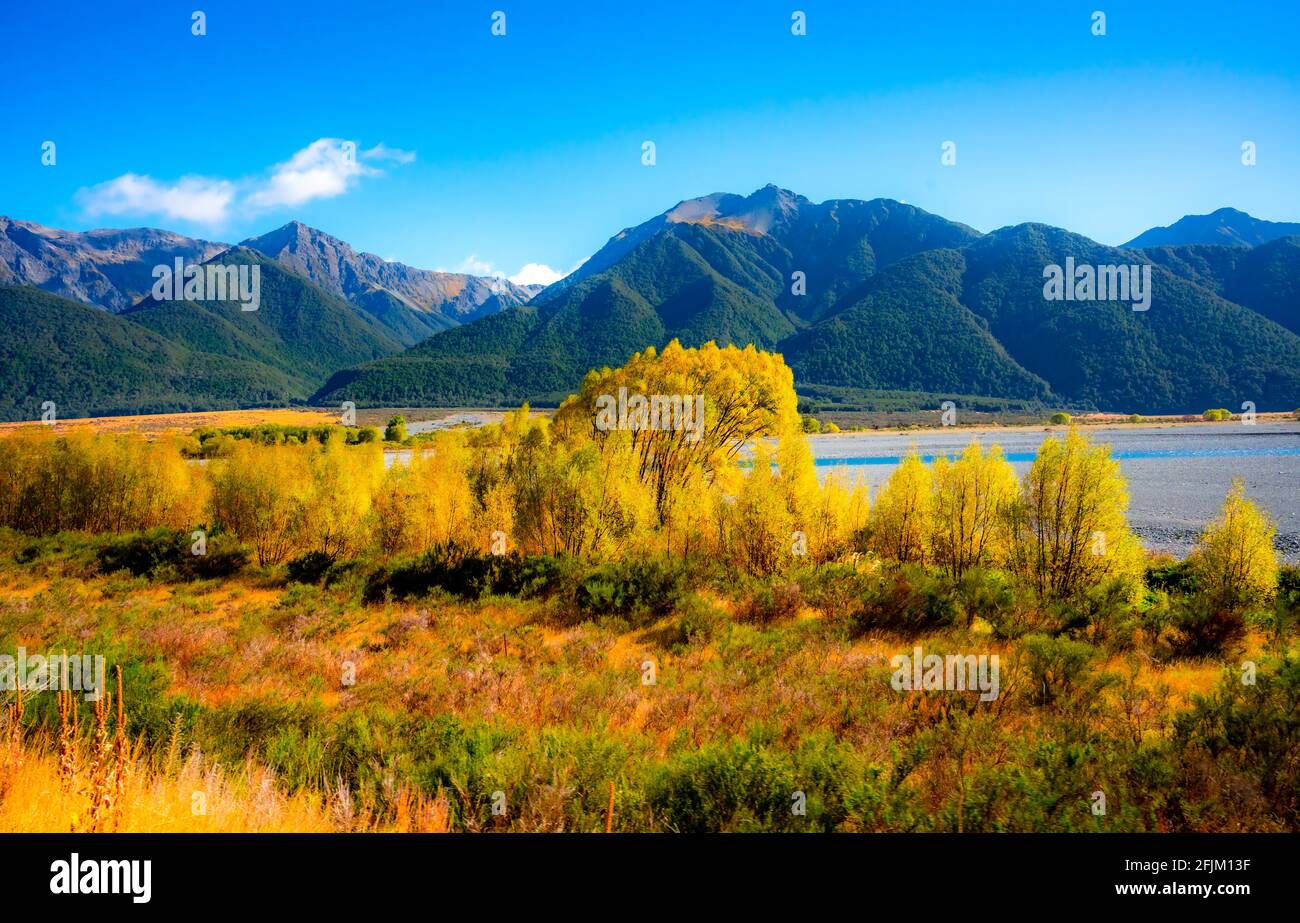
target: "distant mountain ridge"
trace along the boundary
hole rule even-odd
[[[294,220],[268,233],[245,240],[239,245],[261,253],[331,293],[348,300],[385,326],[402,345],[411,346],[438,331],[526,302],[542,290],[542,286],[519,286],[506,279],[418,269],[355,250],[346,242]],[[190,263],[204,263],[232,248],[230,244],[196,239],[154,228],[106,229],[77,232],[50,228],[30,222],[0,217],[0,284],[32,285],[60,296],[121,314],[150,293],[155,265],[171,265],[179,257]]]
[[[1274,222],[1256,218],[1239,210],[1225,207],[1205,215],[1188,215],[1169,226],[1149,229],[1121,246],[1127,248],[1141,248],[1161,246],[1180,246],[1198,244],[1217,244],[1242,247],[1254,247],[1283,237],[1300,234],[1300,223]]]
[[[419,332],[421,326],[427,327],[415,342],[434,332],[527,302],[541,290],[542,286],[520,286],[505,279],[419,269],[354,250],[348,243],[295,220],[270,232],[244,240],[240,245],[260,252],[327,291],[373,310],[393,315],[394,321]],[[400,312],[403,305],[415,316]]]
[[[101,229],[84,232],[64,231],[29,222],[0,216],[0,284],[32,285],[59,296],[116,312],[125,310],[146,294],[153,283],[152,270],[155,265],[172,263],[178,256],[189,262],[204,262],[228,248],[228,244],[185,237],[176,233],[151,228]]]
[[[634,352],[670,341],[747,344],[784,353],[798,386],[844,392],[949,395],[1138,413],[1190,412],[1252,400],[1260,411],[1300,407],[1300,236],[1284,236],[1251,246],[1229,243],[1112,248],[1051,225],[1021,224],[985,233],[890,199],[812,201],[771,185],[749,195],[719,193],[687,200],[615,236],[574,273],[524,302],[534,290],[470,276],[419,270],[356,251],[344,242],[296,222],[232,247],[152,230],[61,232],[7,219],[0,226],[0,390],[0,418],[30,418],[44,399],[86,415],[310,402],[325,405],[509,405],[556,402],[577,388],[588,369],[622,364]],[[148,294],[114,314],[41,289],[65,291],[115,304],[150,281],[139,268],[169,261],[171,254],[261,267],[260,310],[245,313],[230,301],[159,301]],[[1130,265],[1150,272],[1152,301],[1147,312],[1121,301],[1048,300],[1043,283],[1046,268],[1072,260],[1078,265]]]
[[[399,354],[335,373],[314,400],[367,403],[498,404],[556,400],[576,388],[587,369],[621,364],[634,351],[678,337],[683,343],[749,343],[784,353],[798,384],[890,391],[984,395],[1133,412],[1190,412],[1252,400],[1262,409],[1300,406],[1300,339],[1295,332],[1297,268],[1291,237],[1252,250],[1222,246],[1132,251],[1108,247],[1059,228],[1025,223],[985,234],[890,199],[815,202],[771,185],[748,196],[720,193],[682,202],[653,219],[619,233],[570,277],[550,287],[530,303],[445,332]],[[1117,301],[1048,301],[1043,290],[1044,269],[1072,258],[1079,264],[1150,265],[1154,300],[1149,313]]]

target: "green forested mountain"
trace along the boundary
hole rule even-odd
[[[1152,299],[1147,311],[1135,311],[1123,301],[1051,301],[1044,298],[1044,267],[1073,257],[1077,264],[1105,265],[1142,264],[1148,261],[1141,253],[1103,246],[1079,235],[1048,226],[1027,224],[992,232],[963,250],[967,264],[961,301],[987,322],[989,330],[1020,365],[1045,379],[1058,397],[1111,410],[1145,412],[1196,412],[1208,406],[1238,406],[1249,399],[1261,409],[1291,409],[1300,403],[1300,337],[1245,307],[1229,301],[1161,266],[1152,266]]]
[[[1192,282],[1263,315],[1296,333],[1300,333],[1300,235],[1276,239],[1251,249],[1205,245],[1147,248],[1142,251],[1151,261]]]
[[[542,293],[530,304],[442,333],[398,356],[334,375],[316,399],[384,403],[404,394],[409,402],[506,403],[563,397],[590,368],[622,364],[632,352],[676,338],[694,344],[710,341],[774,348],[823,315],[880,268],[936,246],[963,244],[979,236],[971,229],[891,200],[833,201],[817,205],[771,185],[749,196],[716,195],[684,202],[650,222],[620,233],[573,275]],[[798,272],[804,293],[795,294]]]
[[[259,266],[262,303],[254,313],[231,301],[142,301],[116,316],[13,286],[0,298],[7,391],[0,416],[31,417],[42,400],[55,400],[63,414],[352,400],[361,405],[508,405],[555,402],[575,389],[589,368],[621,365],[633,352],[670,341],[749,344],[783,352],[805,392],[947,394],[1143,413],[1190,412],[1252,400],[1261,411],[1300,407],[1300,237],[1280,237],[1255,246],[1193,243],[1133,249],[1111,248],[1058,228],[1028,223],[984,234],[893,200],[813,202],[770,185],[749,196],[719,194],[683,202],[656,218],[618,234],[575,273],[523,304],[465,324],[433,303],[459,305],[467,318],[491,300],[445,273],[434,278],[352,251],[340,242],[293,223],[259,241],[272,255],[237,246],[214,261]],[[1081,266],[1129,265],[1152,272],[1150,309],[1112,300],[1053,300],[1044,296],[1044,271],[1071,259]],[[1270,232],[1234,214],[1230,224],[1244,235]]]
[[[216,257],[214,262],[230,265],[257,265],[260,270],[260,305],[257,311],[243,311],[237,301],[211,301],[157,300],[150,295],[121,316],[170,340],[194,350],[260,363],[279,372],[294,384],[301,396],[309,394],[335,369],[400,352],[402,348],[379,321],[253,250],[234,248]]]
[[[966,265],[962,251],[937,250],[915,255],[882,271],[823,321],[780,344],[799,381],[870,389],[951,392],[1047,400],[1053,396],[1045,379],[1032,374],[1010,357],[980,318],[960,302]]]
[[[813,203],[769,186],[748,197],[717,195],[685,202],[648,223],[621,232],[574,275],[541,293],[530,305],[439,334],[403,354],[333,375],[316,399],[382,403],[513,403],[555,399],[575,388],[588,368],[621,364],[633,351],[677,337],[686,343],[750,343],[784,352],[800,384],[866,389],[985,395],[1133,412],[1191,412],[1253,400],[1260,409],[1288,409],[1300,404],[1300,339],[1296,335],[1297,238],[1284,238],[1258,247],[1201,245],[1135,251],[1108,247],[1058,228],[1025,224],[985,234],[891,201]],[[1044,294],[1044,268],[1072,258],[1079,264],[1151,266],[1151,309],[1135,312],[1127,301],[1049,301]],[[797,294],[794,274],[802,272],[806,290]]]
[[[1186,215],[1171,226],[1151,228],[1121,246],[1128,248],[1138,248],[1203,244],[1249,247],[1260,245],[1281,237],[1300,234],[1300,223],[1261,220],[1234,208],[1221,208],[1207,215]]]
[[[192,350],[119,316],[27,286],[0,285],[0,311],[6,335],[0,337],[0,420],[40,419],[42,402],[53,401],[59,418],[119,414],[187,411],[283,404],[299,393],[285,375],[259,363]]]

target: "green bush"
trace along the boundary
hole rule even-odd
[[[822,611],[827,618],[833,621],[839,621],[849,618],[858,608],[862,599],[879,584],[875,575],[861,572],[853,566],[847,564],[827,563],[798,572],[795,576],[801,589],[803,598],[810,605]]]
[[[319,550],[312,550],[288,562],[287,567],[288,577],[290,581],[302,583],[317,584],[321,582],[334,564],[334,557]]]
[[[1068,412],[1057,412],[1051,415],[1050,420],[1051,424],[1056,425],[1067,425],[1071,423],[1072,417]]]
[[[1030,634],[1021,640],[1028,658],[1027,666],[1031,683],[1029,691],[1030,701],[1036,705],[1051,705],[1069,697],[1078,689],[1096,652],[1091,645],[1066,638],[1056,638],[1041,634]]]
[[[1016,595],[1010,579],[1002,572],[973,567],[963,575],[956,585],[956,594],[958,605],[965,618],[966,627],[972,627],[976,618],[983,618],[997,629],[997,625],[1006,625],[1016,606]]]
[[[387,597],[403,599],[427,595],[436,588],[467,599],[476,599],[488,594],[530,596],[549,595],[575,582],[576,563],[569,558],[546,556],[523,556],[516,552],[500,555],[487,554],[466,549],[454,543],[438,545],[419,557],[376,570],[368,577],[362,596],[368,602],[380,601]]]
[[[1253,684],[1244,683],[1242,674],[1234,669],[1208,697],[1196,697],[1193,709],[1175,718],[1173,744],[1180,770],[1174,785],[1174,811],[1180,814],[1181,826],[1200,830],[1300,830],[1300,709],[1300,660],[1287,657],[1258,669]]]
[[[959,610],[956,594],[944,579],[929,574],[919,567],[905,566],[891,575],[878,579],[850,620],[851,629],[855,635],[876,629],[912,634],[948,627],[956,621]]]
[[[403,443],[407,437],[406,421],[404,417],[400,415],[395,415],[388,422],[384,434],[384,441],[398,443]]]
[[[1148,587],[1155,590],[1162,590],[1169,593],[1191,595],[1199,590],[1199,582],[1195,570],[1188,560],[1160,562],[1153,564],[1146,569],[1145,579]]]
[[[250,550],[221,535],[206,536],[206,554],[193,554],[193,540],[190,533],[161,527],[144,532],[129,534],[113,540],[99,549],[97,559],[100,571],[107,574],[127,569],[134,576],[173,578],[184,580],[228,577],[242,570],[249,563]]]
[[[1189,658],[1202,657],[1219,657],[1239,644],[1245,638],[1246,624],[1243,614],[1211,605],[1200,596],[1188,596],[1176,601],[1170,610],[1170,626],[1173,632],[1167,639],[1173,656]]]
[[[787,756],[775,754],[746,742],[728,747],[710,746],[680,756],[662,770],[651,786],[649,803],[663,827],[670,831],[692,833],[790,829],[795,819],[791,812],[793,794],[798,788]]]
[[[671,612],[681,599],[687,588],[685,566],[679,561],[667,558],[605,563],[589,574],[576,588],[575,601],[579,611],[589,615],[623,617],[634,627],[646,624]]]
[[[782,580],[763,579],[757,581],[742,599],[737,609],[739,617],[744,620],[761,624],[769,624],[778,620],[792,618],[799,612],[803,604],[803,596],[800,584]]]

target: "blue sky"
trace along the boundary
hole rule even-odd
[[[423,267],[518,273],[529,263],[567,272],[614,234],[687,198],[716,191],[747,193],[771,181],[812,199],[894,197],[985,231],[1028,220],[1057,224],[1107,243],[1120,243],[1148,227],[1230,205],[1271,220],[1300,220],[1300,4],[1164,2],[837,2],[752,0],[632,3],[508,0],[478,2],[227,2],[63,3],[6,4],[0,50],[10,76],[0,135],[0,213],[72,229],[150,225],[232,242],[298,218],[378,255]],[[794,9],[807,13],[807,36],[790,34]],[[957,142],[957,165],[940,165],[941,144]],[[1241,165],[1241,143],[1257,144],[1257,165]],[[506,36],[491,35],[493,10],[506,13]],[[41,165],[41,144],[56,142],[56,166]],[[191,34],[193,9],[205,12],[207,35]],[[656,166],[641,165],[644,140],[657,144]],[[1095,9],[1106,12],[1106,36],[1090,33]],[[342,140],[357,144],[356,162],[342,161]]]

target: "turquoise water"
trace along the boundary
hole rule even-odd
[[[1274,447],[1276,448],[1220,449],[1150,450],[1117,451],[1112,453],[1114,458],[1119,459],[1243,457],[1286,456],[1300,456],[1300,448]],[[898,465],[902,460],[902,456],[837,456],[814,459],[817,467],[831,467],[867,465]],[[1032,462],[1037,456],[1037,452],[1012,452],[1003,454],[1008,462]],[[922,460],[928,464],[940,457],[955,459],[959,453],[921,455]]]

